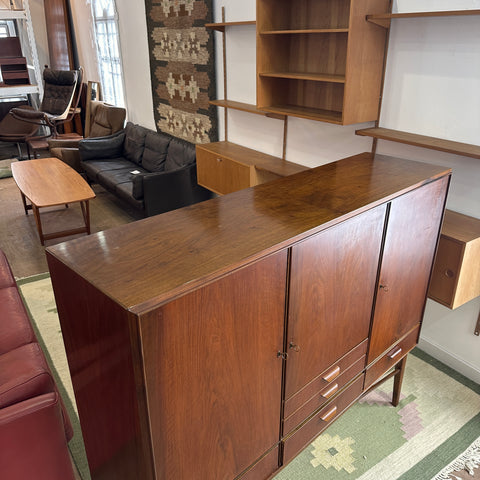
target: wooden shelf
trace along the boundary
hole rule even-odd
[[[339,83],[345,83],[345,76],[343,75],[322,74],[318,73],[312,73],[290,72],[263,72],[259,73],[260,78],[261,77],[280,78],[300,80],[307,80],[320,82]]]
[[[476,158],[480,159],[480,146],[433,137],[427,136],[401,131],[377,127],[358,130],[356,132],[357,135],[365,136],[402,143],[419,147],[431,149],[468,157]]]
[[[275,105],[273,106],[264,107],[263,110],[269,112],[313,120],[328,122],[326,123],[342,124],[342,112],[315,108],[311,107],[305,107],[294,105]]]
[[[324,28],[320,29],[299,29],[295,30],[291,29],[285,30],[278,30],[264,31],[260,32],[260,35],[272,35],[295,34],[307,34],[330,33],[348,33],[350,29],[346,28]]]
[[[205,24],[205,28],[209,28],[217,31],[224,32],[226,27],[237,26],[239,26],[256,25],[256,21],[242,21],[238,22],[229,22],[213,23],[209,23]]]
[[[12,97],[20,95],[34,94],[39,93],[39,87],[36,85],[25,84],[23,85],[0,85],[0,97],[7,97],[12,96]]]
[[[391,19],[402,18],[436,17],[457,16],[463,16],[480,15],[480,10],[453,10],[451,11],[440,11],[422,12],[400,13],[381,14],[377,14],[367,15],[366,19],[370,22],[374,23],[385,28],[390,28]]]
[[[255,105],[229,100],[220,99],[218,100],[211,100],[209,103],[220,107],[232,109],[245,112],[279,119],[283,120],[286,116],[284,115],[273,114],[259,109]]]
[[[386,31],[374,27],[364,19],[372,10],[378,13],[389,11],[389,1],[377,0],[373,2],[356,2],[348,0],[257,0],[257,105],[260,109],[308,119],[346,125],[378,120],[386,37]],[[279,110],[280,105],[286,105],[286,111]]]

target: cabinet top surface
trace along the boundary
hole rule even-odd
[[[467,243],[480,238],[480,219],[464,215],[460,213],[448,210],[446,210],[442,229],[442,235],[449,237],[460,242]]]
[[[435,179],[450,174],[451,169],[392,157],[363,153],[268,183],[236,192],[204,202],[46,248],[47,254],[54,256],[116,302],[136,313],[144,312],[223,274],[311,235]]]

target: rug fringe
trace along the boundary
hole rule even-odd
[[[431,480],[460,480],[458,476],[452,475],[454,471],[466,470],[472,477],[475,474],[474,469],[480,467],[480,438],[478,438],[465,452],[447,466]]]

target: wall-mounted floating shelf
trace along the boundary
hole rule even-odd
[[[285,115],[271,113],[257,108],[256,105],[240,102],[229,100],[219,99],[209,101],[210,104],[225,108],[228,108],[249,113],[265,116],[278,119],[283,120],[285,119]]]
[[[391,19],[409,18],[430,17],[462,16],[476,15],[480,15],[480,10],[454,10],[450,11],[441,11],[421,12],[399,13],[381,14],[377,14],[367,15],[367,20],[380,26],[386,28],[390,28]]]
[[[256,21],[242,21],[238,22],[229,22],[209,23],[205,24],[205,28],[209,28],[217,31],[224,32],[226,27],[235,26],[239,26],[256,25]]]
[[[433,137],[379,127],[374,128],[361,129],[356,131],[356,135],[369,136],[378,139],[387,140],[419,147],[431,149],[468,157],[476,158],[480,159],[480,146]]]

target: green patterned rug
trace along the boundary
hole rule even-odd
[[[10,168],[11,163],[18,161],[14,158],[11,158],[9,159],[0,160],[0,179],[12,177],[11,166]]]
[[[392,389],[391,382],[386,383],[362,399],[342,416],[275,477],[275,480],[417,480],[475,479],[480,478],[480,452],[480,387],[417,349],[409,357],[402,392],[402,397],[398,407],[392,407],[389,402]],[[75,434],[70,444],[71,452],[83,480],[90,479],[68,370],[54,298],[48,273],[17,281],[23,296],[53,365],[74,426]],[[463,467],[471,468],[475,476],[470,476]],[[441,470],[452,463],[452,467],[440,475]],[[450,471],[459,470],[454,476],[450,476]]]

